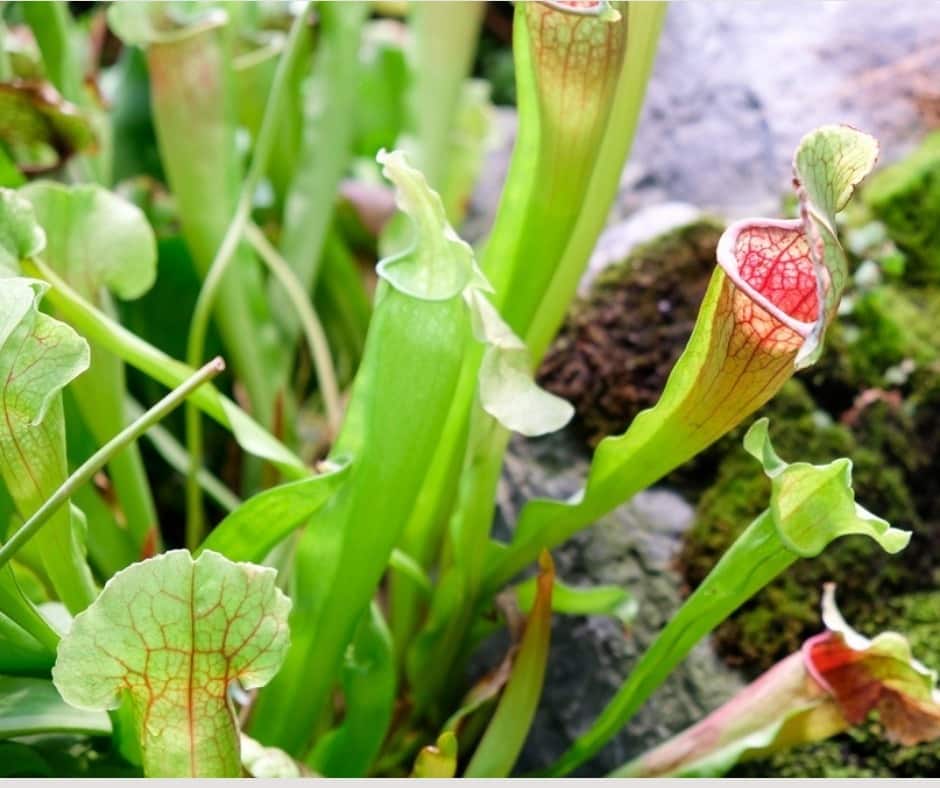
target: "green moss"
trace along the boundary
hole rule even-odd
[[[940,775],[940,741],[909,747],[894,745],[883,739],[877,717],[874,713],[862,726],[824,742],[777,754],[769,758],[740,765],[731,774],[736,777],[912,777],[922,778]],[[899,631],[910,639],[914,655],[934,670],[940,669],[940,592],[933,591],[897,597],[883,611],[884,621],[869,621],[859,627],[870,634],[887,629]]]
[[[871,178],[863,191],[863,198],[875,216],[884,223],[890,236],[909,257],[907,277],[920,282],[940,281],[940,132],[929,135],[914,153],[895,165],[882,169]]]

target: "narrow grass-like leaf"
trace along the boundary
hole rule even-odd
[[[552,590],[552,608],[554,612],[569,615],[598,615],[614,617],[627,627],[634,621],[637,613],[637,602],[630,592],[618,586],[611,585],[593,586],[570,586],[556,579]],[[516,601],[521,612],[528,613],[532,610],[536,598],[537,586],[537,578],[533,577],[515,586]]]
[[[540,572],[537,584],[536,599],[515,658],[510,676],[492,719],[465,772],[466,777],[481,778],[508,777],[527,737],[541,694],[549,648],[552,611],[552,588],[554,580],[554,565],[548,553],[544,552],[540,559]]]
[[[348,475],[349,463],[344,462],[316,476],[280,485],[260,493],[246,501],[217,525],[199,549],[197,555],[204,550],[213,550],[235,561],[259,562],[292,531],[304,524],[335,494]]]

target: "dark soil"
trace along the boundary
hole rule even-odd
[[[576,424],[593,446],[606,435],[623,432],[638,412],[655,404],[671,370],[691,335],[698,309],[715,265],[715,248],[723,227],[709,220],[688,225],[637,249],[626,260],[603,271],[594,283],[589,296],[576,302],[537,374],[542,386],[571,402],[576,410]]]

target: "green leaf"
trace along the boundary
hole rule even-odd
[[[565,584],[556,578],[552,590],[552,612],[570,615],[600,615],[609,616],[617,619],[626,626],[631,625],[636,618],[637,610],[637,601],[630,592],[618,586],[611,585],[589,586],[573,586]],[[515,586],[516,601],[521,612],[528,613],[532,610],[536,597],[537,581],[535,576]]]
[[[18,274],[20,260],[37,255],[44,247],[46,242],[45,233],[38,223],[31,205],[14,191],[7,189],[0,189],[0,276]]]
[[[850,475],[851,464],[844,460],[818,466],[801,463],[786,464],[777,456],[768,440],[766,420],[759,420],[748,433],[746,448],[768,468],[772,479],[770,506],[745,529],[691,596],[672,617],[590,729],[578,739],[550,770],[553,775],[565,774],[592,756],[624,725],[702,638],[800,557],[815,555],[834,538],[854,534],[866,534],[891,554],[905,547],[911,534],[893,528],[855,504]]]
[[[768,420],[764,418],[754,423],[745,435],[744,444],[747,451],[761,462],[772,481],[771,514],[778,527],[780,538],[792,552],[803,557],[815,557],[836,537],[851,534],[870,535],[887,553],[895,553],[905,548],[910,540],[910,532],[892,528],[886,521],[872,514],[855,502],[851,479],[852,461],[842,458],[821,467],[801,462],[790,464],[783,462],[774,452],[768,433]]]
[[[438,737],[436,744],[423,747],[416,758],[411,777],[416,778],[452,778],[456,775],[458,751],[458,742],[456,737],[451,731],[446,731]]]
[[[121,2],[108,9],[111,26],[122,37],[145,48],[150,78],[151,107],[161,160],[176,203],[183,233],[197,271],[205,278],[235,211],[241,186],[241,158],[236,146],[237,113],[234,78],[228,43],[229,16],[225,10],[200,3],[155,3]],[[253,411],[264,425],[273,417],[276,391],[280,384],[286,347],[279,340],[272,322],[261,270],[246,244],[240,244],[221,282],[213,313],[225,346],[226,357],[247,389]],[[193,89],[193,75],[199,75],[198,89]]]
[[[0,676],[0,739],[49,732],[70,732],[109,737],[112,729],[108,715],[102,711],[77,709],[65,702],[51,682],[47,679]]]
[[[309,761],[314,770],[332,777],[364,777],[379,751],[388,731],[396,698],[397,681],[392,640],[379,608],[374,602],[363,619],[346,655],[343,668],[342,681],[346,713],[341,725],[321,738]]]
[[[227,693],[232,682],[237,681],[246,689],[262,686],[277,672],[288,646],[287,616],[291,601],[275,587],[275,570],[244,563],[234,563],[208,550],[194,561],[187,551],[176,550],[131,566],[113,576],[91,608],[76,617],[71,629],[60,644],[52,679],[65,701],[78,708],[92,710],[117,709],[124,692],[130,697],[138,724],[145,774],[154,777],[235,777],[240,775],[238,727]]]
[[[46,674],[54,662],[54,652],[47,649],[4,613],[0,611],[0,674],[15,675],[39,675]]]
[[[49,285],[35,280],[17,277],[0,280],[0,397],[0,406],[4,417],[0,423],[0,472],[23,520],[34,513],[68,477],[61,389],[87,368],[89,360],[89,345],[68,326],[40,312],[37,306]],[[63,507],[35,538],[46,571],[60,597],[73,613],[80,611],[94,598],[95,588],[69,510]]]
[[[535,383],[531,369],[531,361],[527,347],[512,331],[479,288],[468,288],[467,299],[470,305],[477,339],[487,345],[479,371],[479,394],[482,407],[506,428],[527,436],[537,436],[556,431],[566,425],[575,413],[572,405],[563,399],[541,388]]]
[[[509,551],[489,569],[490,588],[502,585],[535,558],[542,546],[550,549],[697,454],[769,400],[798,367],[813,361],[826,325],[833,317],[844,281],[845,255],[836,238],[818,218],[820,209],[808,198],[822,189],[820,178],[845,185],[838,192],[838,199],[846,199],[866,166],[874,166],[872,137],[846,127],[823,127],[805,137],[796,153],[794,166],[804,218],[790,221],[764,219],[744,220],[729,226],[718,243],[718,266],[707,289],[691,338],[672,371],[657,406],[639,414],[624,434],[607,438],[597,447],[584,491],[569,502],[535,499],[522,510]],[[807,170],[806,152],[822,147],[840,152],[817,160],[819,165]]]
[[[536,600],[528,620],[510,676],[492,719],[463,776],[475,778],[508,777],[526,739],[541,695],[550,641],[554,567],[548,552],[542,553]]]
[[[458,384],[465,348],[470,338],[469,314],[459,291],[445,301],[415,297],[382,280],[376,295],[376,305],[341,433],[331,455],[354,457],[348,478],[333,500],[316,514],[297,542],[293,575],[297,604],[291,619],[293,643],[283,671],[259,697],[252,716],[252,735],[267,744],[276,744],[296,757],[305,755],[316,724],[327,703],[342,666],[343,655],[387,570],[389,559],[424,488]],[[433,197],[424,195],[409,204],[423,214],[414,220],[419,228],[440,228]],[[396,157],[389,172],[402,177],[410,190],[424,182],[412,177],[404,162]],[[436,249],[447,248],[447,241],[419,233],[418,240]],[[410,260],[435,265],[422,250],[415,249]],[[403,263],[410,274],[415,273],[413,266]]]
[[[196,554],[205,550],[213,550],[235,561],[261,562],[271,550],[291,532],[302,525],[333,497],[348,476],[349,461],[333,465],[330,469],[316,476],[280,485],[265,491],[247,500],[214,528]]]
[[[33,181],[18,192],[31,203],[37,220],[46,232],[45,260],[84,297],[97,302],[102,287],[106,287],[121,299],[134,299],[144,294],[152,285],[156,276],[156,243],[154,235],[142,211],[136,206],[102,187],[92,184],[67,186],[49,181]]]
[[[448,222],[442,201],[437,193],[431,190],[423,174],[409,165],[402,151],[387,152],[382,149],[376,158],[383,167],[383,174],[396,185],[396,202],[400,210],[414,220],[415,238],[409,249],[379,262],[377,273],[402,293],[424,300],[445,300],[453,298],[462,292],[474,276],[475,266],[473,249],[456,234]]]

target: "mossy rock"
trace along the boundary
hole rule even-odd
[[[818,558],[801,560],[747,603],[715,632],[718,648],[728,661],[754,676],[800,647],[805,639],[819,630],[820,589],[827,580],[839,583],[840,601],[849,620],[868,620],[885,600],[899,594],[932,587],[934,580],[934,550],[940,541],[940,528],[924,528],[900,469],[879,452],[859,446],[851,431],[842,425],[823,422],[804,389],[795,381],[790,381],[781,402],[764,410],[771,415],[771,433],[782,458],[822,463],[844,455],[852,458],[854,486],[858,501],[896,526],[914,531],[913,543],[901,559],[884,553],[873,541],[855,535],[835,541]],[[769,504],[770,484],[759,465],[737,445],[720,462],[716,481],[700,498],[695,525],[686,535],[679,561],[691,586],[697,586],[743,529]],[[790,412],[788,418],[778,418],[782,413]]]
[[[891,744],[882,737],[877,715],[873,714],[864,725],[824,742],[779,753],[769,758],[742,764],[733,771],[731,777],[821,778],[826,777],[883,777],[920,778],[940,776],[940,741],[907,747]],[[932,669],[940,671],[940,591],[931,591],[894,598],[884,610],[883,621],[851,622],[870,635],[889,629],[900,632],[909,638],[914,655]]]
[[[593,282],[589,295],[573,304],[565,323],[539,370],[539,383],[574,404],[577,424],[592,445],[607,435],[622,433],[639,411],[656,404],[668,376],[690,337],[705,290],[716,264],[715,250],[724,226],[711,219],[703,219],[678,228],[636,248],[626,259],[603,270]]]
[[[940,357],[940,289],[933,287],[915,288],[886,284],[868,291],[854,295],[850,313],[841,317],[829,328],[826,338],[826,348],[820,361],[803,375],[818,405],[837,415],[849,408],[859,392],[869,388],[892,387],[907,391],[912,387],[897,377],[902,364],[913,363],[915,369],[935,365]]]
[[[876,173],[868,182],[863,191],[863,198],[875,216],[884,223],[891,238],[909,257],[907,275],[912,281],[927,282],[940,282],[940,131],[928,136],[917,150],[905,159]]]

